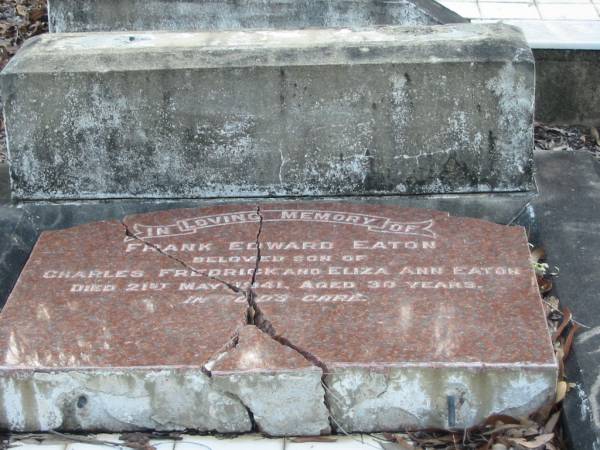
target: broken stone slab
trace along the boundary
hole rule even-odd
[[[301,30],[200,33],[132,33],[44,35],[29,42],[4,70],[1,79],[10,158],[13,196],[24,199],[159,198],[324,195],[353,195],[527,191],[533,187],[532,171],[534,62],[520,31],[509,26],[494,24],[407,28],[385,27],[367,30]]]
[[[268,335],[254,326],[247,326],[241,330],[238,342],[235,348],[219,356],[217,360],[207,366],[211,373],[214,385],[223,391],[235,396],[252,411],[258,430],[270,435],[313,435],[330,434],[329,415],[325,403],[324,392],[321,382],[322,370],[311,363],[298,352],[275,341]]]
[[[42,234],[0,317],[0,427],[16,431],[81,430],[123,431],[144,429],[213,431],[237,434],[257,429],[273,434],[317,434],[330,431],[321,383],[322,371],[296,352],[247,330],[248,303],[244,288],[250,284],[257,257],[236,258],[234,251],[219,275],[190,267],[177,254],[198,255],[216,262],[229,241],[255,241],[260,219],[255,210],[247,210],[243,221],[230,224],[225,235],[214,234],[211,223],[231,217],[231,208],[203,208],[208,223],[206,240],[191,239],[185,230],[169,235],[169,247],[142,242],[133,234],[149,230],[135,225],[131,234],[121,222],[100,222]],[[259,360],[234,360],[239,349],[250,346],[268,356]],[[152,214],[156,223],[167,223],[180,217],[177,212],[165,211]],[[201,307],[191,294],[199,289],[208,292]],[[253,363],[256,369],[268,364],[257,379],[248,370]],[[213,379],[207,365],[216,363],[219,371]],[[157,236],[167,235],[173,228],[157,228]],[[278,395],[263,399],[268,390]]]
[[[555,394],[557,368],[524,228],[502,226],[475,219],[456,218],[430,211],[332,204],[297,203],[280,206],[261,204],[261,258],[254,285],[258,322],[277,339],[281,339],[302,350],[323,368],[333,425],[349,433],[404,429],[471,427],[494,413],[523,417],[550,405]],[[312,250],[301,252],[281,245],[291,236],[298,245],[308,242]]]
[[[69,369],[58,367],[43,369],[34,361],[28,361],[28,369],[3,370],[0,379],[0,423],[2,427],[13,431],[86,430],[101,430],[118,432],[125,430],[181,430],[190,429],[228,433],[248,432],[252,430],[252,422],[246,408],[237,400],[213,387],[210,379],[199,367],[195,369],[171,368],[86,368],[85,362],[72,359]],[[102,352],[108,350],[94,347],[93,352]],[[16,335],[13,341],[18,345],[20,336]],[[150,335],[155,330],[146,330]]]
[[[248,0],[241,2],[210,0],[67,0],[50,0],[49,5],[49,24],[52,32],[129,31],[135,30],[192,31],[216,31],[240,29],[355,28],[383,25],[433,25],[467,21],[460,16],[436,2],[428,0],[406,0],[390,2],[378,0],[290,0],[280,1]]]
[[[470,427],[492,414],[526,416],[552,404],[558,371],[523,229],[472,219],[450,217],[444,212],[351,203],[305,202],[268,202],[165,211],[127,217],[121,222],[101,222],[42,234],[0,317],[0,427],[16,431],[81,430],[191,429],[241,433],[252,429],[275,435],[328,433],[331,426],[340,431],[383,431],[407,428]]]

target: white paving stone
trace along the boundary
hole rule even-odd
[[[370,450],[375,449],[380,450],[383,448],[377,439],[374,438],[367,435],[351,435],[349,436],[337,436],[330,442],[325,441],[321,442],[296,442],[292,439],[287,439],[286,442],[285,450]]]
[[[211,436],[202,436],[186,435],[182,436],[182,440],[177,442],[174,450],[284,450],[284,439],[274,439],[266,438],[260,435],[254,434],[228,438],[219,438]],[[160,448],[156,450],[165,450]]]

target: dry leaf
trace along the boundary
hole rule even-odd
[[[384,437],[389,440],[397,444],[400,448],[408,450],[414,450],[414,446],[409,442],[406,437],[399,434],[388,433],[384,433]]]
[[[25,17],[28,15],[28,10],[26,6],[22,5],[16,5],[16,11],[18,15]]]
[[[563,319],[557,330],[554,334],[552,338],[555,342],[562,334],[567,325],[569,324],[572,318],[572,314],[569,308],[565,306],[563,313]]]
[[[597,128],[596,127],[592,127],[590,131],[590,132],[592,136],[595,141],[596,145],[600,146],[600,134]]]
[[[545,294],[551,291],[553,286],[551,281],[550,280],[538,275],[537,280],[539,288],[541,294]]]
[[[36,9],[32,10],[29,16],[29,17],[32,22],[36,22],[43,18],[45,14],[45,11],[42,9]]]
[[[544,434],[540,435],[535,438],[530,440],[519,438],[514,439],[510,439],[514,444],[518,445],[527,449],[535,449],[542,446],[551,441],[554,437],[554,432],[549,434]]]
[[[544,426],[544,433],[549,433],[553,432],[556,427],[557,424],[560,417],[561,412],[560,410],[556,412],[548,419],[548,420]]]
[[[558,403],[562,401],[565,397],[567,392],[567,383],[564,381],[560,381],[557,385],[557,389],[555,402]]]
[[[574,322],[569,332],[565,341],[564,348],[564,358],[565,360],[568,356],[572,347],[572,345],[575,333],[577,333],[580,329],[581,328],[579,324],[575,323]]]

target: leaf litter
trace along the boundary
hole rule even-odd
[[[539,150],[568,151],[582,150],[591,152],[600,160],[600,133],[597,127],[569,126],[549,126],[536,122],[534,135],[535,137],[535,148]]]

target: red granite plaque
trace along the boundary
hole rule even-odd
[[[202,209],[175,210],[129,217],[122,222],[98,223],[42,234],[0,318],[0,424],[14,430],[76,429],[192,429],[243,432],[254,428],[276,435],[329,433],[332,428],[345,431],[381,431],[407,428],[471,426],[491,414],[527,415],[548,404],[554,392],[557,368],[523,229],[472,219],[451,217],[441,212],[350,203],[292,202],[231,205]]]

